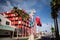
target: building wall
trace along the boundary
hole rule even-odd
[[[14,12],[12,12],[6,13],[8,12],[4,13],[8,16],[5,17],[8,18],[10,21],[11,19],[11,25],[15,26],[20,29],[19,30],[19,32],[23,35],[21,36],[26,36],[30,34],[32,33],[30,32],[31,30],[29,22],[29,20],[27,20],[23,21],[21,16],[20,18],[19,16],[19,19],[17,14],[15,15],[14,16]],[[21,30],[21,31],[20,32],[20,30]]]
[[[16,29],[11,26],[11,21],[6,18],[5,17],[4,15],[0,14],[0,37],[8,37],[6,36],[10,37],[10,32],[14,31]]]
[[[11,26],[11,21],[6,18],[2,15],[0,13],[0,17],[1,21],[0,24],[2,25],[6,25],[6,21],[10,22],[9,23],[9,26]]]

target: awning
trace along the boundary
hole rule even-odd
[[[2,30],[6,30],[13,31],[15,30],[15,28],[5,25],[0,25],[0,29]]]

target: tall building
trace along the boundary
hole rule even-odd
[[[5,16],[0,13],[0,25],[7,25],[11,26],[11,21],[6,18],[5,17]]]
[[[15,30],[15,28],[11,26],[11,21],[4,17],[6,16],[1,13],[0,14],[0,37],[10,36],[11,32]]]
[[[21,36],[25,37],[31,34],[31,28],[29,22],[30,22],[29,19],[25,18],[26,19],[22,20],[23,19],[20,15],[18,18],[18,14],[14,14],[14,10],[9,11],[11,12],[3,12],[5,13],[2,13],[6,15],[6,19],[7,18],[11,21],[11,25],[16,27],[16,30],[18,27],[19,32],[19,36]],[[24,15],[25,14],[27,13],[22,10]]]

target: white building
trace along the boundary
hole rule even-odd
[[[3,25],[7,25],[11,26],[11,21],[6,18],[5,19],[5,15],[0,14],[0,24]]]
[[[2,37],[9,35],[9,37],[12,32],[13,31],[16,29],[12,26],[11,25],[11,21],[6,18],[5,17],[4,13],[3,16],[0,12],[0,37]],[[3,32],[2,33],[2,31],[3,31]],[[2,39],[3,39],[4,38],[2,38]]]

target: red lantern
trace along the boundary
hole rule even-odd
[[[36,22],[38,26],[42,26],[41,22],[39,17],[37,15],[36,20]]]

